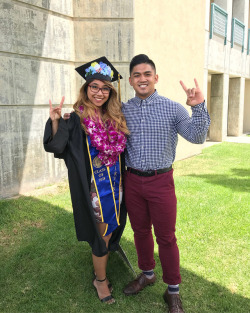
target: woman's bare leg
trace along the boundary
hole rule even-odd
[[[92,254],[93,265],[95,270],[96,278],[93,283],[97,290],[98,295],[100,299],[102,299],[108,296],[110,296],[110,291],[108,287],[108,282],[109,281],[105,280],[106,276],[106,270],[108,258],[108,254],[102,257],[98,257]],[[104,223],[99,223],[97,224],[100,234],[103,235],[106,229],[106,224]],[[111,237],[112,233],[107,236],[103,237],[103,240],[105,241],[107,248]],[[111,303],[115,301],[114,300],[107,301]],[[101,280],[102,282],[99,281]]]

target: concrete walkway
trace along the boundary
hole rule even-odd
[[[229,142],[240,143],[249,143],[250,145],[250,136],[248,136],[245,134],[244,135],[237,137],[231,136],[225,137],[227,138],[223,141]],[[218,142],[207,140],[204,145],[204,147],[208,147],[213,145],[221,143],[222,142]]]
[[[235,137],[228,136],[226,140],[225,141],[229,142],[244,143],[250,143],[250,136],[245,135],[241,135],[243,136]]]

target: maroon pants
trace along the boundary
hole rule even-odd
[[[179,252],[175,235],[176,213],[176,203],[177,205],[173,176],[173,170],[168,172],[150,177],[144,177],[133,174],[127,171],[125,172],[124,181],[125,200],[128,213],[134,233],[134,237],[138,258],[138,265],[141,270],[151,270],[155,268],[154,249],[154,243],[152,233],[152,224],[159,250],[159,256],[163,272],[163,282],[173,285],[181,283],[181,279],[179,267]]]

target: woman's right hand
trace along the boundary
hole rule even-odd
[[[54,108],[52,107],[52,103],[50,99],[49,98],[50,110],[50,117],[53,123],[53,121],[58,121],[61,117],[61,111],[65,98],[64,96],[63,96],[59,106],[58,106]]]

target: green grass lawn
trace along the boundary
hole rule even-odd
[[[116,303],[110,306],[103,304],[98,300],[92,284],[92,269],[91,252],[89,246],[76,240],[69,192],[66,184],[35,191],[29,196],[23,196],[16,199],[0,201],[0,313],[7,313],[50,313],[133,312],[166,312],[166,307],[163,301],[162,295],[166,287],[161,279],[162,273],[156,246],[155,250],[157,282],[154,286],[147,288],[135,297],[125,297],[122,292],[123,287],[135,276],[116,252],[111,254],[108,267],[108,276],[113,285]],[[186,313],[221,313],[250,312],[249,263],[249,217],[250,195],[250,144],[221,143],[203,150],[203,154],[175,163],[174,173],[178,203],[177,235],[180,252],[182,281],[181,294]],[[121,244],[134,268],[139,273],[131,228],[128,221]]]

